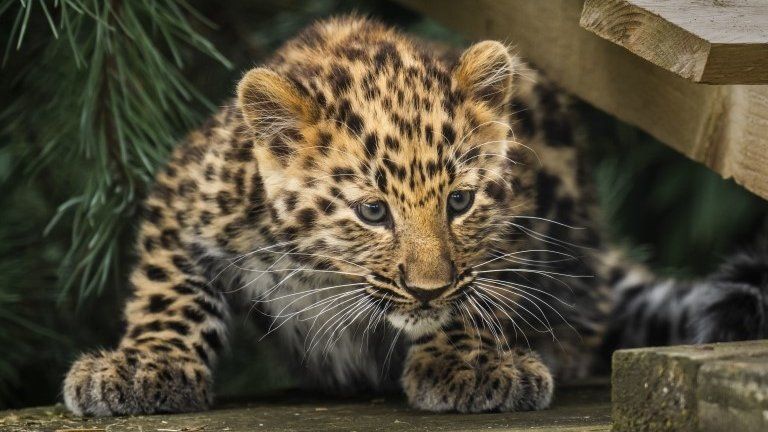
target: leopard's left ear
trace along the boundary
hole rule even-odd
[[[486,103],[493,109],[502,110],[512,96],[513,90],[512,85],[516,62],[509,52],[506,46],[499,42],[490,40],[474,44],[464,51],[453,70],[453,76],[458,86],[468,93],[472,97]]]
[[[262,142],[268,143],[273,154],[281,160],[285,160],[289,158],[300,144],[298,131],[303,127],[314,122],[317,116],[316,106],[300,86],[272,70],[262,67],[253,69],[246,73],[239,83],[237,88],[238,104],[245,120],[255,134],[260,137]]]

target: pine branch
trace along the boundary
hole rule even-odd
[[[99,292],[119,275],[119,267],[126,259],[127,248],[121,245],[129,240],[139,201],[146,191],[155,169],[162,163],[180,135],[194,125],[203,113],[214,108],[185,79],[181,72],[184,57],[193,49],[214,58],[227,67],[231,66],[211,43],[194,30],[189,20],[195,12],[185,1],[111,0],[9,1],[0,2],[0,12],[15,15],[6,46],[16,48],[15,56],[24,54],[22,48],[36,17],[49,28],[48,41],[39,56],[32,56],[28,59],[47,68],[30,68],[21,83],[25,97],[10,110],[11,115],[23,118],[14,125],[17,131],[35,131],[29,140],[41,146],[29,173],[60,169],[63,161],[85,174],[76,194],[62,204],[46,232],[65,222],[71,223],[71,245],[61,267],[62,295],[71,287],[78,286],[81,298]]]

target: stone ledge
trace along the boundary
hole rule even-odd
[[[612,395],[614,431],[710,431],[735,430],[743,432],[768,430],[768,341],[751,341],[747,342],[624,350],[615,352],[613,359]]]
[[[750,359],[735,361],[718,361],[702,366],[699,373],[697,393],[700,427],[701,431],[721,431],[725,430],[742,431],[768,431],[768,357],[757,357]]]

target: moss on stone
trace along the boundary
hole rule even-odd
[[[614,431],[668,431],[723,430],[709,427],[710,422],[720,421],[721,417],[712,414],[715,406],[731,412],[740,409],[756,418],[763,416],[763,408],[750,404],[744,394],[763,394],[768,392],[766,383],[757,384],[757,378],[748,378],[747,371],[755,369],[768,354],[768,341],[751,341],[747,342],[623,350],[615,352],[613,359],[612,392]],[[752,369],[735,367],[740,361],[753,365]],[[745,386],[748,381],[755,389],[750,393]],[[738,431],[759,430],[768,430],[768,428],[750,429],[737,429]],[[707,416],[701,407],[703,403],[706,407]],[[715,377],[719,377],[719,384],[714,382]]]

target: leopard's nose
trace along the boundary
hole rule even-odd
[[[404,288],[406,292],[407,292],[417,300],[425,304],[434,299],[438,298],[452,286],[452,283],[435,288],[429,288],[429,289],[410,286],[406,285]]]
[[[416,272],[401,264],[399,267],[400,273],[400,286],[415,299],[425,304],[439,297],[453,286],[456,280],[457,273],[454,263],[446,259],[444,264],[439,262],[433,264],[433,268],[443,264],[441,271],[431,274],[427,272]]]

